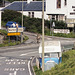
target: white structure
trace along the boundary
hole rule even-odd
[[[75,19],[75,0],[46,0],[46,14],[50,15],[50,17],[51,15],[53,19],[54,18],[56,20],[60,20],[71,19]],[[50,5],[50,3],[51,3],[51,4]]]
[[[62,20],[67,22],[68,19],[68,23],[75,23],[75,0],[45,0],[45,9],[44,18],[47,19],[51,18],[55,20],[59,20],[57,21]],[[28,0],[27,1],[23,1],[23,6],[24,4],[23,8],[24,6],[23,10],[23,14],[30,17],[42,18],[42,1]],[[4,9],[8,9],[15,10],[21,12],[22,12],[22,1],[15,1],[10,4],[4,7],[6,8],[3,8],[2,12]],[[0,18],[1,20],[1,16]]]

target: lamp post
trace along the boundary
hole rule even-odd
[[[44,73],[44,0],[42,0],[42,70]]]
[[[23,0],[22,1],[22,29],[23,27]],[[23,32],[21,32],[21,43],[23,43]]]
[[[5,5],[5,1],[3,0],[3,8]]]

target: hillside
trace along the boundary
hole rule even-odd
[[[62,63],[58,65],[55,66],[55,67],[48,71],[45,71],[43,74],[41,70],[37,70],[36,66],[35,69],[36,75],[75,75],[75,50],[69,50],[71,51],[64,52],[62,58],[63,56],[62,61]]]

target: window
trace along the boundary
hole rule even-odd
[[[64,4],[66,7],[67,3],[67,0],[64,0]]]
[[[28,12],[28,16],[31,17],[31,12]]]
[[[46,58],[47,57],[51,58],[54,57],[55,58],[56,56],[57,58],[59,53],[55,52],[52,53],[44,53],[44,57]]]
[[[34,12],[32,12],[32,18],[34,18]]]
[[[55,20],[55,15],[52,15],[52,20]]]
[[[61,0],[57,0],[57,8],[61,8]]]
[[[31,18],[34,18],[34,12],[28,12],[28,16]]]

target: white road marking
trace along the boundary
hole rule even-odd
[[[4,71],[8,71],[9,69],[10,68],[5,68]]]
[[[16,64],[16,62],[13,62],[13,64]]]
[[[32,58],[33,57],[29,58],[32,59]]]
[[[18,68],[14,69],[17,71],[20,69]]]
[[[15,75],[13,73],[9,73],[9,75]]]
[[[24,56],[29,54],[39,52],[37,51],[33,52],[31,52],[23,54],[19,55],[21,56]]]
[[[15,60],[13,59],[10,60],[11,62]]]
[[[0,57],[0,59],[7,58],[5,57]]]
[[[25,64],[25,62],[21,62],[21,64]]]
[[[17,71],[14,71],[14,75],[18,74],[17,73]]]
[[[19,59],[16,60],[19,61]]]
[[[21,64],[21,62],[18,62],[18,64]]]
[[[32,75],[30,68],[30,61],[28,61],[28,67],[30,75]]]

